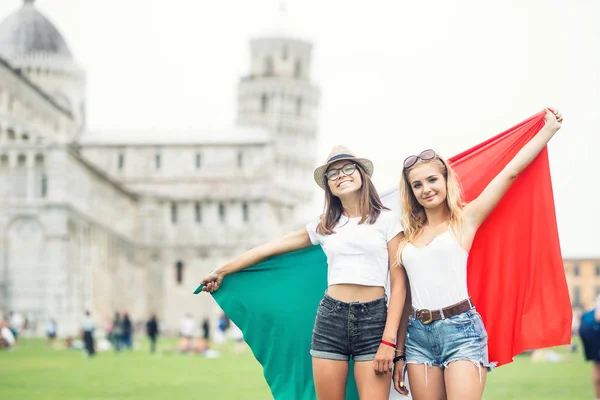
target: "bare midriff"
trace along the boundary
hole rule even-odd
[[[353,284],[336,284],[328,287],[327,292],[328,295],[333,298],[347,303],[354,302],[369,302],[384,297],[385,291],[383,287],[379,286],[368,286]]]

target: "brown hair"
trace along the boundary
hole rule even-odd
[[[362,185],[358,191],[359,201],[359,210],[361,217],[359,224],[366,222],[372,224],[376,222],[382,210],[389,210],[381,201],[376,189],[369,176],[363,170],[361,165],[356,163],[357,168],[362,180]],[[335,233],[333,229],[343,213],[343,207],[340,199],[332,193],[326,181],[325,190],[325,199],[324,210],[317,228],[318,233],[324,235],[329,235]]]

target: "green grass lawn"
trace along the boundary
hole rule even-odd
[[[116,355],[112,353],[101,353],[93,359],[84,358],[79,350],[53,350],[42,340],[24,339],[17,350],[0,353],[0,400],[23,399],[63,400],[78,399],[216,399],[241,399],[248,400],[271,399],[270,392],[262,376],[261,368],[249,350],[242,354],[234,354],[231,344],[221,348],[222,358],[210,359],[200,356],[182,355],[171,352],[175,342],[171,340],[164,340],[159,347],[159,354],[150,355],[143,340],[141,349]],[[566,358],[559,363],[533,362],[526,356],[519,356],[514,363],[500,368],[489,376],[484,398],[488,400],[505,399],[593,399],[590,377],[590,363],[584,363],[581,352],[570,354],[563,348],[556,350]]]

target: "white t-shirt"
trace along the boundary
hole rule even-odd
[[[196,328],[194,319],[190,317],[184,317],[181,324],[181,335],[185,336],[186,337],[192,337],[194,334]]]
[[[13,346],[15,342],[15,338],[12,332],[9,328],[5,327],[0,329],[0,336],[10,345],[8,346]]]
[[[378,286],[385,287],[388,277],[388,252],[387,243],[397,235],[401,230],[399,219],[395,213],[388,211],[382,211],[376,222],[372,224],[365,222],[359,225],[360,217],[350,218],[342,215],[334,229],[334,233],[330,235],[322,235],[316,232],[320,217],[310,223],[306,226],[311,242],[315,245],[319,243],[327,256],[328,268],[328,285],[343,284],[356,284],[368,286]]]
[[[92,317],[90,316],[85,315],[82,320],[82,329],[85,331],[92,332],[94,329],[94,322]]]

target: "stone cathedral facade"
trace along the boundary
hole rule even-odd
[[[231,127],[216,131],[150,131],[134,135],[127,132],[86,132],[85,115],[86,106],[85,75],[58,29],[36,8],[33,0],[25,0],[22,7],[0,22],[0,312],[18,311],[35,324],[37,333],[42,333],[46,320],[56,318],[61,336],[75,333],[84,310],[91,310],[99,327],[117,311],[127,311],[137,321],[145,320],[151,312],[158,315],[166,329],[176,330],[184,312],[199,318],[212,317],[219,310],[210,296],[192,296],[200,276],[244,250],[303,225],[308,218],[305,206],[311,203],[314,189],[311,177],[315,159],[319,90],[310,80],[312,44],[280,35],[251,40],[251,66],[248,75],[239,79],[237,121]]]

